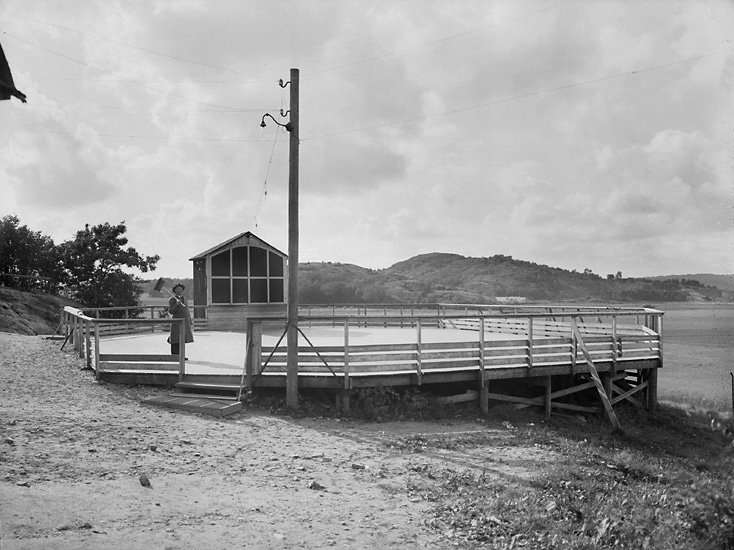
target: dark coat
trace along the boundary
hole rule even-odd
[[[191,319],[185,297],[182,296],[180,299],[183,305],[175,298],[171,297],[169,301],[169,306],[168,310],[172,317],[178,319],[184,319],[185,331],[185,343],[194,342],[191,326]],[[171,323],[169,342],[173,344],[180,343],[180,330],[179,323]]]

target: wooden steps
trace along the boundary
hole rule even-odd
[[[231,394],[236,396],[239,391],[240,387],[238,384],[229,384],[221,382],[196,382],[184,380],[175,384],[175,387],[183,392],[194,394],[204,394],[210,392],[215,392],[225,394]]]
[[[227,401],[236,401],[238,397],[234,396],[211,394],[206,394],[183,392],[178,393],[174,393],[168,394],[172,397],[180,397],[195,398],[193,397],[208,399]]]
[[[235,413],[243,409],[243,402],[225,398],[218,398],[216,399],[194,395],[189,396],[171,395],[166,395],[149,398],[142,401],[143,404],[204,414],[219,417],[227,416]]]

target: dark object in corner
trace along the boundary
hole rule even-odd
[[[9,100],[11,96],[14,96],[21,100],[23,103],[27,103],[26,96],[15,87],[9,65],[7,61],[1,45],[0,46],[0,100]]]

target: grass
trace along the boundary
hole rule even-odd
[[[729,373],[734,371],[734,304],[669,304],[663,319],[664,367],[659,374],[659,399],[722,412],[732,410],[732,381]]]
[[[357,392],[353,417],[368,421],[460,419],[477,423],[477,430],[455,434],[411,435],[386,442],[397,451],[415,456],[440,448],[457,459],[443,463],[427,462],[413,467],[406,479],[406,489],[411,498],[423,499],[431,506],[425,525],[443,538],[447,547],[492,549],[583,550],[614,548],[652,550],[734,550],[734,422],[725,420],[721,429],[713,430],[708,414],[663,404],[656,415],[623,403],[614,408],[624,430],[613,430],[604,417],[556,414],[547,422],[539,409],[518,410],[509,404],[492,408],[488,417],[477,419],[476,402],[444,406],[415,391],[397,392],[390,387]],[[487,475],[506,460],[519,460],[536,469],[530,476]],[[326,397],[302,399],[305,414],[338,415]],[[544,451],[558,460],[525,459],[526,449]],[[285,412],[278,401],[277,411]]]
[[[705,428],[705,418],[691,418],[679,409],[664,406],[655,418],[631,408],[620,407],[619,415],[624,432],[612,432],[607,423],[597,419],[555,418],[547,423],[539,422],[539,415],[508,410],[504,414],[516,427],[509,445],[551,447],[563,457],[562,461],[544,464],[530,481],[506,482],[470,469],[418,470],[424,479],[412,481],[408,489],[433,504],[433,516],[427,525],[443,535],[451,546],[466,548],[594,549],[598,548],[722,550],[734,548],[734,452],[730,436]],[[435,440],[423,437],[418,441],[406,441],[406,445],[435,446],[454,449],[469,446],[495,445],[496,441],[466,440],[457,444],[443,437]],[[503,422],[501,410],[491,421]]]

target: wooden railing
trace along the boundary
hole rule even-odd
[[[298,376],[333,376],[343,379],[344,388],[350,388],[350,378],[373,375],[415,374],[420,382],[425,373],[472,370],[483,373],[487,369],[533,369],[537,367],[570,366],[572,371],[586,359],[579,348],[578,337],[583,338],[584,347],[593,361],[611,363],[616,371],[617,365],[632,361],[651,361],[662,367],[662,312],[647,308],[612,308],[575,306],[488,306],[438,304],[432,305],[408,305],[354,306],[328,306],[324,315],[324,306],[304,306],[305,315],[299,316],[299,327],[340,326],[343,330],[343,343],[332,346],[299,345],[298,358]],[[158,307],[150,306],[152,319],[103,319],[100,314],[103,310],[80,310],[68,307],[63,309],[61,322],[66,338],[87,364],[97,372],[123,364],[128,368],[160,368],[165,371],[178,364],[180,380],[185,374],[183,337],[180,356],[139,355],[105,356],[100,354],[99,338],[107,335],[154,331],[158,327],[169,329],[171,323],[179,323],[181,332],[185,328],[179,319],[155,318],[153,311]],[[254,377],[285,373],[287,360],[285,345],[263,346],[263,326],[284,325],[285,319],[279,321],[270,317],[248,319],[245,371],[248,387],[252,387]],[[349,330],[362,326],[379,327],[413,327],[415,337],[413,342],[405,344],[352,344]],[[422,330],[428,326],[476,332],[476,339],[471,341],[437,343],[423,341]],[[485,338],[489,332],[514,336],[501,339]]]
[[[419,381],[428,372],[474,370],[482,373],[487,369],[548,367],[567,365],[573,372],[577,364],[586,361],[577,341],[581,336],[592,361],[611,363],[615,372],[618,364],[633,361],[653,361],[662,367],[662,312],[650,309],[592,308],[553,308],[552,317],[548,311],[526,313],[457,315],[444,310],[436,315],[365,315],[339,316],[335,311],[329,316],[305,316],[298,319],[301,327],[343,326],[343,344],[332,346],[298,345],[298,376],[330,376],[343,377],[344,388],[350,388],[349,377],[377,375],[415,374]],[[273,319],[248,319],[248,341],[245,371],[248,387],[253,387],[256,376],[283,375],[287,368],[286,345],[262,346],[263,325]],[[378,344],[354,345],[350,343],[350,329],[364,326],[412,326],[415,330],[415,342],[406,344]],[[477,333],[476,341],[436,343],[423,342],[422,329],[427,326],[469,330]],[[498,340],[484,338],[487,333],[511,334],[516,337]]]
[[[60,328],[64,337],[62,349],[69,343],[81,359],[84,359],[86,367],[94,370],[99,381],[102,371],[123,367],[127,369],[168,371],[177,370],[181,381],[185,375],[185,326],[182,319],[164,318],[140,319],[114,319],[90,317],[81,310],[67,306],[61,312]],[[116,355],[102,354],[100,350],[100,339],[105,336],[155,331],[158,326],[164,330],[170,330],[170,325],[175,323],[179,326],[180,352],[178,356],[170,355],[132,354]]]

